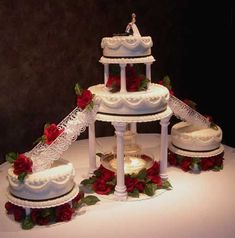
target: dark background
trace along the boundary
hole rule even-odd
[[[142,35],[151,36],[154,43],[152,54],[156,60],[152,66],[152,82],[158,82],[166,73],[170,76],[176,96],[182,99],[188,98],[198,103],[198,111],[212,116],[214,120],[223,130],[223,143],[235,147],[235,142],[233,137],[235,132],[231,113],[234,107],[233,91],[231,84],[231,51],[232,7],[224,1],[217,3],[205,1],[175,0],[170,1],[122,0],[75,0],[62,0],[58,1],[48,0],[27,1],[23,0],[0,0],[0,144],[0,162],[4,161],[4,157],[7,152],[13,151],[22,153],[32,148],[33,141],[42,135],[43,127],[46,122],[51,122],[59,123],[75,106],[76,97],[74,91],[74,86],[77,81],[85,88],[98,83],[103,83],[103,65],[98,62],[102,54],[100,45],[102,37],[110,36],[114,33],[123,32],[127,24],[131,19],[131,13],[135,12],[137,16],[137,25]],[[113,134],[113,128],[105,123],[97,123],[97,136],[106,136]],[[138,125],[139,132],[159,132],[159,127],[156,122]],[[79,139],[86,138],[88,133],[83,133]]]

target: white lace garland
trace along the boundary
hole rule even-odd
[[[59,129],[63,129],[63,131],[50,145],[40,142],[30,151],[26,153],[25,152],[26,156],[30,158],[33,162],[33,172],[38,172],[50,168],[53,162],[61,157],[61,156],[77,138],[81,133],[85,131],[87,126],[95,120],[96,114],[98,110],[98,105],[94,105],[93,110],[87,110],[89,109],[83,111],[76,107],[73,111],[60,122],[57,126]]]
[[[195,110],[182,101],[176,97],[172,95],[171,95],[169,99],[168,104],[171,109],[176,117],[182,120],[198,126],[202,128],[206,128],[210,127],[210,123],[207,119],[206,117],[205,117]]]

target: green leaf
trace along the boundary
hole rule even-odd
[[[216,166],[211,170],[215,171],[219,171],[223,169],[223,166]]]
[[[5,155],[6,161],[8,161],[10,163],[14,163],[18,156],[18,153],[13,152],[9,152],[9,153]]]
[[[23,182],[25,178],[27,175],[27,173],[25,172],[22,173],[18,175],[18,180],[21,182]]]
[[[34,226],[34,224],[31,218],[29,217],[31,216],[26,216],[25,219],[24,218],[21,224],[22,229],[27,230],[32,229]]]
[[[50,123],[46,123],[44,126],[44,130],[50,126]]]
[[[81,184],[85,186],[86,186],[90,185],[94,183],[94,180],[91,178],[87,179],[85,179],[81,181]]]
[[[89,205],[93,205],[97,203],[99,201],[100,201],[96,196],[92,195],[89,195],[81,199],[82,202],[89,206]]]
[[[139,198],[139,193],[138,189],[135,188],[132,193],[131,191],[130,193],[129,191],[128,196],[133,197]]]
[[[53,209],[51,208],[44,208],[46,209],[42,209],[41,212],[41,216],[45,218],[46,217],[51,216],[53,213]]]
[[[79,84],[77,82],[75,85],[75,89],[74,87],[76,95],[81,95],[83,91],[83,90]]]
[[[138,180],[144,182],[147,176],[147,171],[144,167],[144,169],[140,170],[137,175],[136,178],[137,176]]]
[[[147,184],[146,184],[144,189],[144,193],[149,196],[153,196],[154,195],[156,190],[157,190],[157,185],[153,183],[149,183]]]
[[[168,180],[163,180],[162,183],[162,188],[167,189],[171,189],[172,187],[172,186]]]

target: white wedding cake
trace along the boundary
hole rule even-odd
[[[163,112],[167,109],[167,104],[169,97],[169,92],[167,88],[158,84],[151,83],[151,65],[155,60],[151,53],[151,47],[154,45],[150,36],[141,36],[135,22],[135,15],[133,14],[132,22],[127,25],[126,33],[115,35],[112,37],[104,37],[101,42],[101,47],[103,50],[103,55],[99,61],[104,65],[104,84],[95,85],[88,89],[94,94],[95,94],[100,103],[98,114],[124,116],[140,116],[151,115]],[[118,66],[118,74],[114,75],[112,73],[112,67]],[[140,75],[136,71],[135,67],[140,67],[145,66]],[[116,86],[114,93],[113,91],[113,86]],[[133,35],[128,33],[133,30]]]
[[[221,143],[222,139],[222,132],[221,128],[217,125],[214,127],[205,128],[201,128],[195,125],[185,122],[180,122],[176,124],[171,128],[171,141],[172,145],[180,149],[188,151],[206,152],[215,150],[220,148]]]
[[[71,163],[63,159],[59,159],[53,163],[52,167],[48,169],[33,173],[27,175],[23,182],[19,180],[17,175],[14,172],[14,167],[9,168],[8,172],[9,190],[10,194],[18,198],[23,199],[35,201],[45,200],[58,198],[67,194],[72,191],[75,185],[74,179],[75,173],[75,169]]]

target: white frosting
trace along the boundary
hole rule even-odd
[[[164,111],[167,107],[167,102],[169,98],[169,92],[167,88],[161,85],[157,84],[150,84],[148,90],[144,91],[132,92],[122,92],[112,93],[106,88],[104,84],[101,84],[90,87],[89,89],[100,101],[99,113],[104,113],[114,115],[141,115],[152,114]]]
[[[187,122],[179,122],[172,127],[171,132],[171,143],[175,146],[179,148],[184,150],[195,151],[208,151],[218,149],[220,146],[222,138],[222,132],[221,128],[217,125],[216,129],[210,128],[200,128],[197,126],[190,124]]]
[[[137,36],[133,36],[129,35],[131,36],[123,36],[105,37],[102,39],[101,46],[103,49],[103,56],[108,57],[133,57],[146,56],[151,55],[151,47],[154,45],[150,36],[143,36],[145,37]]]
[[[42,171],[29,174],[25,177],[24,182],[20,182],[17,175],[13,173],[13,168],[9,168],[8,172],[9,188],[9,192],[13,195],[20,198],[30,200],[43,200],[55,198],[64,195],[72,190],[75,184],[74,180],[75,172],[73,165],[67,161],[61,159],[56,161],[55,161],[51,168]]]
[[[100,60],[99,61],[100,63],[105,64],[136,64],[143,63],[148,64],[148,63],[150,64],[154,62],[155,60],[153,56],[142,57],[134,58],[107,58],[102,56]]]

